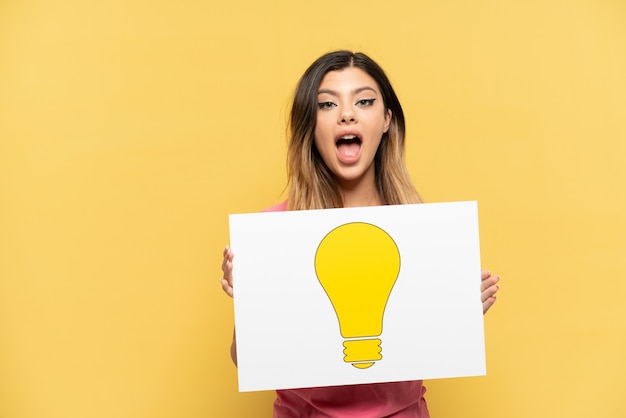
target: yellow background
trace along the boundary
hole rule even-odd
[[[313,60],[326,51],[342,47],[367,52],[387,70],[404,105],[408,123],[408,162],[412,176],[427,202],[478,199],[483,265],[504,276],[499,302],[486,319],[487,377],[429,381],[427,397],[433,417],[626,417],[626,369],[626,4],[623,0],[439,1],[176,1],[114,0],[105,2],[4,0],[0,5],[0,418],[270,417],[273,392],[238,394],[235,371],[228,354],[233,321],[232,302],[219,287],[221,252],[228,239],[227,214],[260,210],[283,199],[286,108],[298,77]]]

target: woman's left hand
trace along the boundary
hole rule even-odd
[[[496,294],[500,288],[497,284],[500,280],[500,276],[495,276],[490,274],[489,270],[482,270],[481,275],[482,280],[481,283],[481,299],[483,307],[483,315],[487,312],[496,301]]]

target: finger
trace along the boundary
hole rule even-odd
[[[485,269],[481,270],[481,279],[484,280],[488,278],[491,274],[489,270]]]
[[[231,262],[231,266],[232,265],[232,261],[234,257],[234,254],[229,246],[226,246],[223,252],[222,270],[225,271],[228,262]]]
[[[498,276],[488,276],[481,281],[481,291],[483,291],[488,288],[496,284],[500,281],[500,277]]]
[[[489,287],[481,292],[481,301],[484,302],[490,298],[495,296],[499,289],[499,286],[495,285]]]
[[[228,283],[232,288],[232,275],[233,265],[231,261],[225,261],[225,264],[223,268],[223,273],[224,273],[223,277]]]
[[[233,297],[233,289],[228,282],[228,281],[222,278],[221,280],[220,278],[220,282],[225,293],[227,293],[228,296]]]
[[[228,260],[229,251],[229,247],[227,246],[226,246],[223,252],[223,256],[222,269],[223,271],[225,269],[225,265]]]
[[[491,297],[484,301],[483,302],[483,314],[485,314],[493,305],[496,301],[496,299],[495,297]]]

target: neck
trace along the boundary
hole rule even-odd
[[[349,182],[343,182],[340,186],[343,202],[343,207],[352,207],[375,206],[382,205],[383,203],[376,187],[374,181],[365,183],[357,181],[353,183]]]

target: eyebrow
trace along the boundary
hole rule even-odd
[[[377,94],[379,93],[372,87],[368,86],[363,86],[365,87],[360,87],[352,91],[353,94],[358,94],[364,91],[370,90],[371,91]],[[318,95],[321,94],[328,94],[333,95],[338,97],[339,93],[333,90],[329,89],[321,89],[319,90],[318,91]]]

